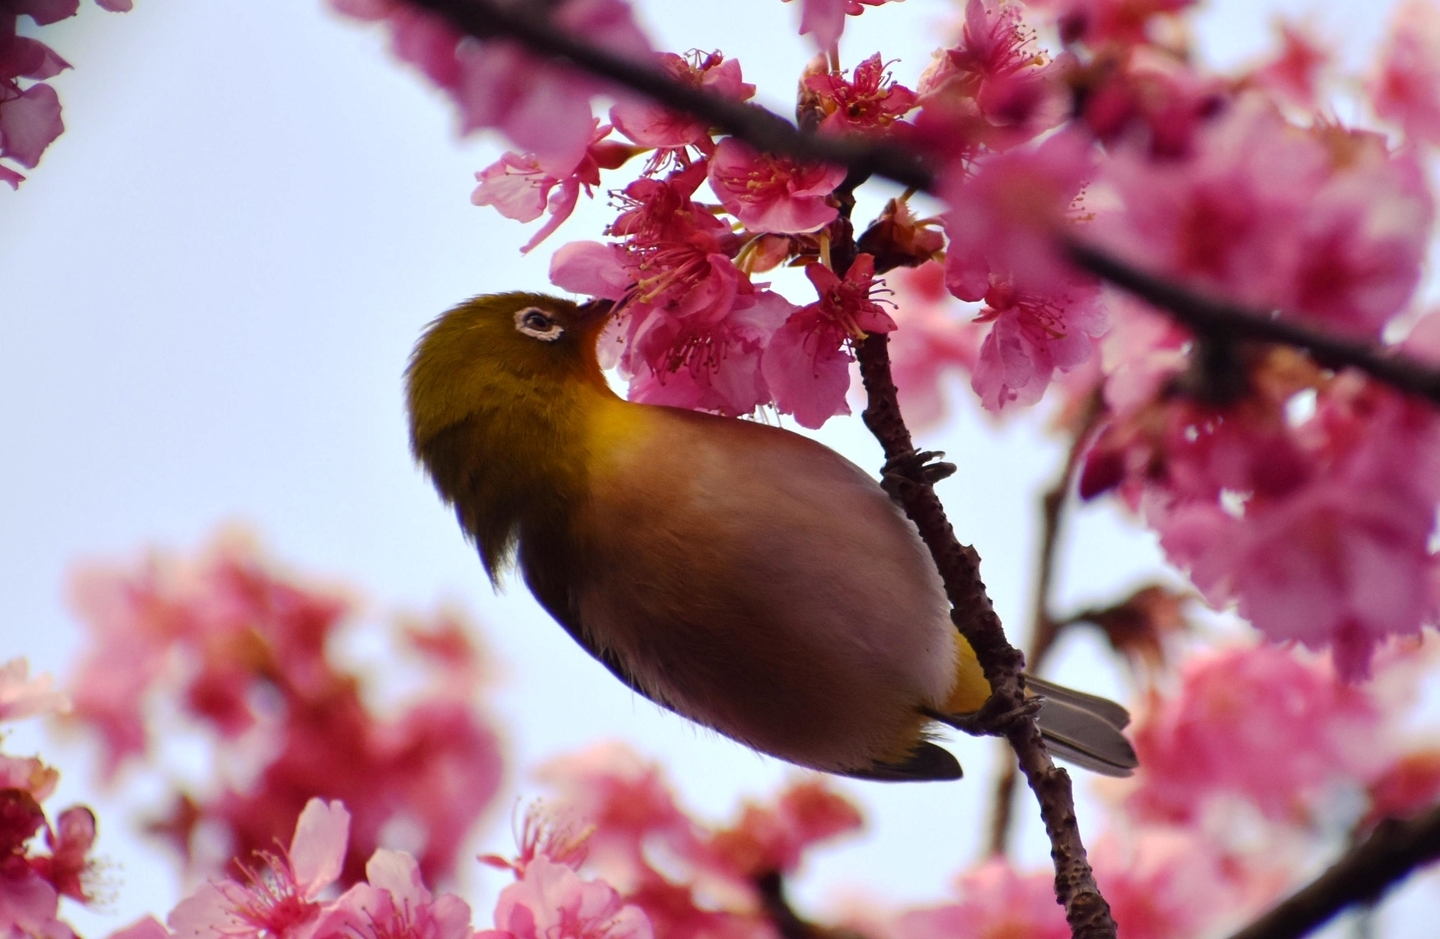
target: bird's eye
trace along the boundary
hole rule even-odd
[[[529,307],[516,311],[515,320],[517,330],[522,333],[545,342],[550,342],[560,338],[564,331],[564,327],[555,321],[553,317],[544,311],[536,307]]]

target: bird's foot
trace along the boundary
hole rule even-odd
[[[957,469],[955,464],[941,461],[944,451],[918,451],[889,460],[881,470],[881,486],[895,501],[900,501],[908,488],[917,485],[931,486],[955,473]]]
[[[978,710],[966,713],[946,715],[940,718],[945,723],[963,732],[976,736],[1006,736],[1020,724],[1033,721],[1046,702],[1044,696],[1034,695],[1029,697],[1018,707],[1008,708],[993,695]]]

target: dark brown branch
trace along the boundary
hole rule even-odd
[[[754,881],[764,912],[782,939],[823,939],[823,931],[798,915],[790,905],[785,893],[783,877],[777,870],[756,876]]]
[[[1026,700],[1023,681],[1024,656],[1008,642],[979,573],[980,558],[973,548],[959,543],[932,486],[919,481],[899,489],[903,509],[914,522],[937,565],[952,607],[952,620],[974,650],[993,692],[987,707],[1003,714],[1020,709]],[[1079,939],[1114,939],[1116,929],[1108,905],[1096,886],[1079,833],[1069,775],[1053,764],[1033,720],[1012,721],[1004,733],[1017,755],[1019,766],[1036,796],[1052,847],[1057,897],[1064,907],[1073,936]],[[859,343],[857,354],[869,402],[862,418],[882,446],[889,464],[903,463],[916,455],[912,439],[902,417],[888,357],[888,336],[875,333]]]
[[[1352,849],[1318,878],[1233,935],[1230,939],[1297,939],[1322,925],[1347,907],[1356,904],[1373,904],[1392,886],[1417,868],[1440,858],[1440,805],[1425,813],[1405,821],[1390,819],[1379,824],[1369,837]]]
[[[845,166],[855,172],[885,177],[908,187],[930,192],[935,184],[935,175],[925,159],[915,151],[880,142],[803,132],[792,123],[766,109],[681,83],[651,63],[637,62],[590,43],[552,25],[543,14],[544,4],[490,0],[410,0],[414,4],[440,14],[462,33],[481,39],[505,38],[518,42],[536,55],[564,60],[596,76],[603,77],[669,107],[700,118],[765,152]]]
[[[1175,318],[1201,335],[1229,341],[1244,339],[1281,344],[1305,350],[1320,365],[1327,368],[1354,367],[1402,391],[1440,403],[1440,371],[1415,358],[1373,344],[1342,338],[1274,315],[1203,295],[1138,269],[1097,248],[1073,240],[1066,245],[1070,259],[1080,267],[1171,313]]]
[[[1042,528],[1037,577],[1032,600],[1032,624],[1029,650],[1025,658],[1032,674],[1040,674],[1045,660],[1054,644],[1070,621],[1057,621],[1050,609],[1050,598],[1065,507],[1075,473],[1097,423],[1104,414],[1103,398],[1097,388],[1085,403],[1085,410],[1067,453],[1065,464],[1054,483],[1041,497]],[[1007,760],[996,783],[992,808],[989,850],[993,856],[1006,854],[1013,813],[1014,791],[1018,778],[1016,765]]]

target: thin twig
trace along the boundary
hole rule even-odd
[[[523,2],[505,3],[494,0],[409,0],[414,4],[440,14],[461,32],[480,39],[504,38],[516,41],[537,55],[566,61],[590,73],[637,92],[663,105],[699,118],[765,152],[848,167],[853,171],[884,177],[917,190],[932,191],[937,177],[926,159],[916,151],[881,142],[804,132],[787,120],[763,108],[678,82],[652,63],[638,62],[587,42],[559,28],[535,11],[543,6]]]
[[[905,514],[915,523],[940,572],[952,607],[952,620],[974,650],[990,686],[996,712],[1019,710],[1026,700],[1023,682],[1024,656],[1008,642],[979,573],[980,558],[972,547],[960,544],[931,485],[918,481],[899,490]],[[1004,734],[1017,755],[1018,763],[1038,801],[1051,847],[1057,897],[1065,908],[1067,920],[1076,939],[1114,939],[1116,928],[1107,904],[1096,885],[1078,829],[1069,775],[1052,762],[1033,720],[1013,721]],[[862,417],[892,464],[914,458],[916,450],[900,411],[888,355],[888,336],[874,333],[858,344],[857,355],[869,401]]]
[[[1073,263],[1165,310],[1197,332],[1230,340],[1247,339],[1286,345],[1307,351],[1317,363],[1326,368],[1354,367],[1398,389],[1440,403],[1440,371],[1415,358],[1378,345],[1342,338],[1269,313],[1209,297],[1138,269],[1098,248],[1071,240],[1065,246]]]
[[[1026,657],[1027,665],[1032,674],[1040,674],[1049,652],[1070,621],[1057,621],[1050,609],[1050,596],[1053,584],[1057,551],[1068,497],[1076,471],[1096,425],[1105,412],[1103,398],[1097,388],[1086,400],[1084,413],[1070,446],[1062,470],[1053,484],[1041,496],[1042,531],[1037,565],[1038,569],[1032,601],[1032,624],[1030,644]],[[1007,759],[996,783],[992,809],[989,852],[996,857],[1006,853],[1013,816],[1014,789],[1018,781],[1017,766]]]
[[[1359,903],[1372,904],[1393,885],[1418,867],[1440,858],[1440,805],[1406,821],[1390,819],[1380,823],[1366,839],[1348,852],[1318,878],[1233,935],[1230,939],[1298,939],[1320,926],[1350,905]]]

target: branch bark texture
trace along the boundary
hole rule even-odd
[[[1226,340],[1247,339],[1286,345],[1305,350],[1321,365],[1329,368],[1354,367],[1398,389],[1440,404],[1440,371],[1412,357],[1368,343],[1343,338],[1240,305],[1208,297],[1141,270],[1097,248],[1073,240],[1066,245],[1069,257],[1077,266],[1128,291],[1162,309],[1199,334]]]
[[[932,191],[937,177],[925,158],[914,151],[884,143],[804,132],[791,122],[763,108],[674,81],[670,76],[650,63],[637,62],[591,44],[554,26],[543,13],[548,4],[524,2],[503,3],[496,0],[409,0],[414,4],[444,16],[456,29],[479,39],[508,39],[519,43],[537,55],[563,60],[595,76],[605,78],[671,108],[698,117],[765,152],[849,167],[854,172],[880,176],[922,191]]]
[[[1359,903],[1373,904],[1392,886],[1418,867],[1440,859],[1440,805],[1407,821],[1385,820],[1370,835],[1315,880],[1233,935],[1230,939],[1298,939],[1322,925],[1347,907]]]

